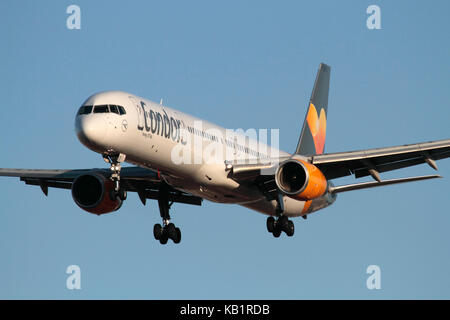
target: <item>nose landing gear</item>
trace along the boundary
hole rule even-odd
[[[110,196],[113,201],[118,198],[123,201],[127,199],[127,194],[126,189],[120,186],[120,175],[121,167],[120,163],[124,161],[127,155],[121,153],[119,154],[110,155],[108,154],[103,154],[103,158],[105,162],[110,163],[110,168],[112,173],[110,178],[115,184],[114,190],[111,190]]]

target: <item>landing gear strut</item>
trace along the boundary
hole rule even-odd
[[[172,239],[173,242],[177,244],[181,242],[181,233],[180,229],[170,222],[170,217],[169,212],[172,202],[169,202],[168,195],[168,188],[166,184],[162,184],[159,191],[158,196],[158,203],[161,217],[163,221],[163,225],[159,224],[155,224],[153,230],[154,235],[155,239],[160,241],[161,244],[166,244],[168,241],[168,239]]]
[[[125,160],[126,155],[119,153],[121,154],[108,155],[110,154],[103,154],[103,158],[105,162],[110,163],[110,168],[112,173],[110,178],[114,183],[114,190],[111,191],[110,196],[113,201],[118,198],[123,201],[127,199],[127,193],[125,189],[120,186],[120,175],[121,167],[120,163]]]
[[[277,203],[276,210],[277,220],[273,216],[267,217],[267,228],[268,232],[273,234],[274,237],[278,238],[284,230],[285,234],[290,237],[294,235],[295,228],[293,222],[285,216],[283,215],[284,209],[283,197],[280,192],[276,199]]]

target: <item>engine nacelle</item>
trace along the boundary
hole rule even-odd
[[[122,200],[118,197],[111,198],[111,193],[114,189],[114,182],[100,174],[96,173],[81,175],[75,179],[72,185],[72,196],[76,204],[82,209],[88,212],[99,215],[112,212],[118,210],[122,204]]]
[[[278,188],[286,195],[294,199],[306,201],[307,200],[311,200],[320,197],[326,193],[328,183],[327,180],[321,171],[315,166],[305,161],[292,158],[281,163],[275,174],[275,181]]]

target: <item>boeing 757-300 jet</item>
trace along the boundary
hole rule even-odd
[[[330,67],[322,63],[319,68],[297,145],[292,153],[285,152],[249,137],[241,132],[229,130],[135,95],[119,91],[108,91],[91,95],[79,108],[75,120],[75,130],[80,142],[93,151],[102,155],[110,168],[63,170],[21,169],[0,169],[0,176],[18,177],[27,184],[40,186],[46,196],[49,187],[70,189],[75,202],[82,210],[99,215],[117,211],[127,197],[127,192],[136,192],[144,205],[147,199],[157,199],[163,224],[155,224],[153,231],[155,239],[165,245],[170,238],[175,244],[181,241],[181,230],[171,222],[169,212],[172,204],[176,202],[200,206],[204,199],[219,203],[238,204],[267,215],[267,230],[275,237],[279,237],[283,231],[287,236],[294,236],[294,226],[291,217],[303,217],[332,204],[339,193],[355,190],[406,182],[436,178],[440,175],[432,175],[383,180],[380,173],[425,163],[437,170],[436,161],[450,156],[450,139],[399,146],[328,154],[324,153],[330,76]],[[335,186],[331,180],[350,175],[360,178],[367,176],[372,177],[374,181]],[[133,166],[120,167],[124,161]]]

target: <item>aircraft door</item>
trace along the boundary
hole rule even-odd
[[[145,116],[144,111],[141,105],[135,97],[129,96],[129,98],[136,111],[137,119],[137,126],[138,130],[143,130],[144,128],[144,123],[145,119],[144,118]]]

